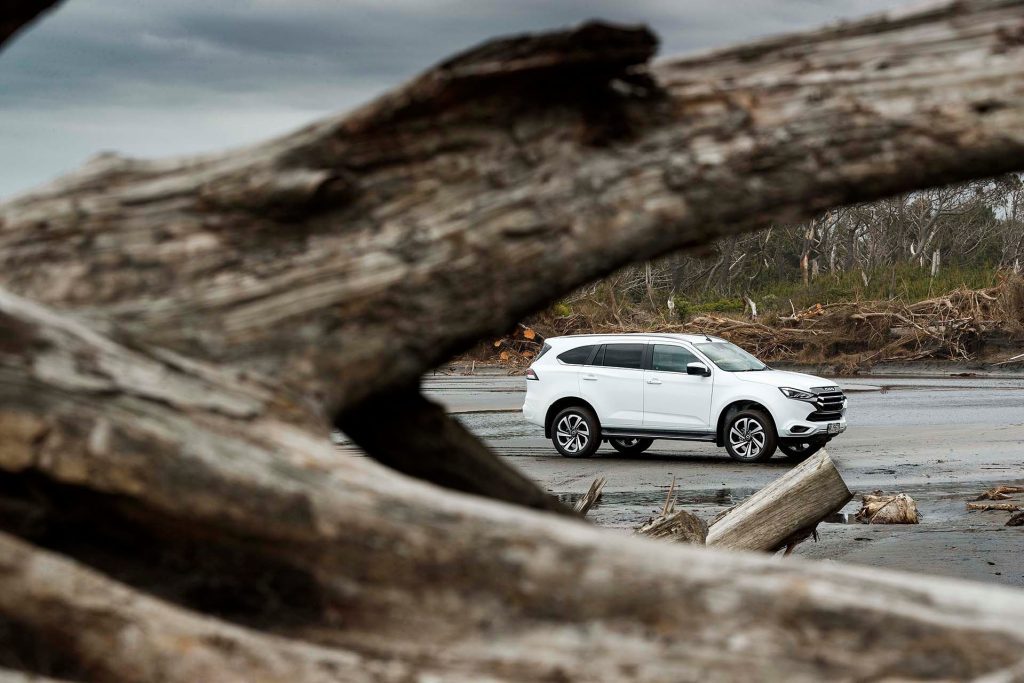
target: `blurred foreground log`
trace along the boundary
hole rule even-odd
[[[797,562],[626,538],[529,507],[555,507],[523,478],[492,467],[494,456],[432,407],[410,400],[389,421],[385,403],[371,417],[359,411],[387,395],[411,396],[422,372],[574,287],[623,265],[775,221],[797,221],[828,207],[1024,167],[1024,16],[1021,2],[976,0],[934,6],[648,66],[656,41],[648,30],[602,25],[492,42],[458,56],[350,115],[331,118],[261,145],[214,155],[153,162],[102,155],[78,172],[0,206],[0,625],[0,666],[65,680],[577,680],[786,679],[971,678],[1016,667],[1024,641],[1024,593],[995,587]],[[779,542],[785,512],[809,520],[841,492],[824,465],[820,476],[831,493],[806,510],[775,499],[763,543]],[[352,428],[372,456],[449,488],[418,481],[367,458],[341,457],[327,440],[334,423]],[[738,515],[711,528],[721,544],[754,517]],[[467,480],[467,472],[498,472],[499,483]],[[468,470],[436,463],[454,449]],[[6,3],[0,17],[9,21],[21,7]],[[428,423],[433,439],[411,438]]]
[[[810,534],[817,524],[829,515],[838,511],[853,497],[826,451],[822,450],[748,498],[711,525],[707,537],[707,545],[733,549],[775,551],[787,546],[800,533]]]
[[[62,0],[0,0],[0,48],[17,33],[43,13],[58,4]]]

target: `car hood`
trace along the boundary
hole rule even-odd
[[[822,387],[837,386],[836,382],[808,374],[776,370],[759,371],[732,373],[734,377],[742,381],[780,387],[789,387],[804,390]]]

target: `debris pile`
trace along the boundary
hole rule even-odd
[[[710,315],[692,319],[686,327],[726,338],[767,360],[813,362],[835,359],[837,369],[850,371],[882,361],[943,360],[969,360],[974,358],[983,338],[994,333],[1019,334],[1024,324],[1024,312],[1016,304],[1020,282],[1005,281],[996,287],[979,290],[959,289],[940,297],[909,304],[893,300],[820,304],[763,322]]]
[[[973,500],[979,501],[986,500],[1006,500],[1010,498],[1011,494],[1024,493],[1024,487],[1020,486],[1014,486],[1000,485],[987,490]]]
[[[595,319],[581,314],[562,315],[542,314],[528,326],[521,324],[512,334],[494,341],[488,357],[514,367],[527,366],[538,353],[542,342],[539,329],[551,336],[584,333],[675,332],[711,334],[728,339],[768,362],[828,363],[836,373],[850,373],[883,361],[944,360],[975,360],[985,340],[995,336],[1024,339],[1024,278],[1008,276],[995,287],[976,290],[961,288],[938,297],[908,304],[897,300],[859,301],[827,304],[819,303],[784,315],[768,314],[753,320],[741,314],[705,313],[682,323],[640,309],[610,318]],[[1024,363],[1024,354],[1011,355],[1000,363]]]
[[[967,509],[971,511],[1000,511],[1015,512],[1020,514],[1014,515],[1007,521],[1007,526],[1015,526],[1024,525],[1024,504],[1016,502],[998,502],[994,503],[984,502],[967,502]],[[1024,493],[1024,486],[999,485],[991,488],[979,495],[974,501],[1003,501],[1011,499],[1012,495]],[[1021,518],[1019,522],[1014,522],[1017,517]]]
[[[706,522],[697,516],[684,510],[676,510],[675,485],[676,481],[674,477],[665,501],[665,503],[660,513],[648,520],[634,531],[639,535],[701,545],[705,544],[709,528]]]
[[[919,524],[920,516],[916,503],[913,498],[904,493],[887,495],[880,491],[876,491],[872,494],[867,494],[862,497],[862,504],[855,516],[859,521],[869,524]]]

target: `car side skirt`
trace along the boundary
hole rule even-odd
[[[707,441],[714,442],[717,434],[713,431],[687,431],[665,430],[609,428],[601,428],[601,439],[616,438],[642,438],[676,440],[695,441]]]

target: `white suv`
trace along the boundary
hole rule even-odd
[[[829,440],[846,429],[847,398],[836,384],[815,376],[774,370],[737,346],[719,338],[702,335],[664,334],[622,334],[614,335],[585,335],[550,338],[527,372],[527,389],[523,412],[527,421],[542,427],[562,456],[583,458],[593,455],[603,440],[622,453],[641,453],[656,439],[709,441],[725,447],[732,458],[745,462],[767,461],[778,447],[789,458],[799,462],[819,450]]]

